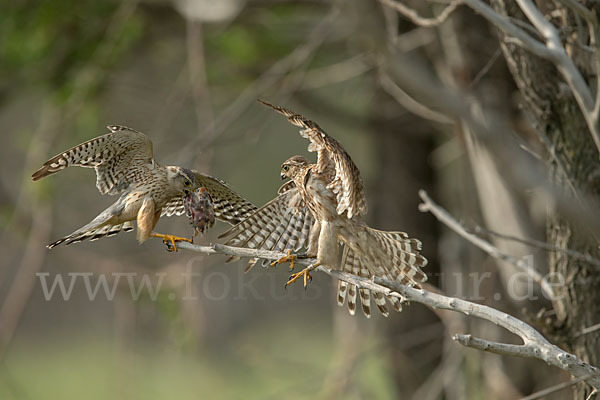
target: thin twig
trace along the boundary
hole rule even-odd
[[[301,89],[304,90],[320,88],[326,86],[346,81],[364,74],[375,67],[367,62],[370,53],[362,53],[334,64],[321,67],[313,68],[302,74],[302,82]]]
[[[600,130],[596,108],[600,109],[600,101],[594,100],[590,89],[587,85],[580,71],[566,52],[561,42],[560,37],[556,29],[542,14],[530,0],[515,0],[530,21],[545,39],[545,43],[539,41],[514,24],[509,18],[498,13],[480,0],[464,0],[464,3],[477,12],[511,38],[512,42],[532,53],[553,63],[556,67],[570,88],[580,108],[598,151],[600,151]]]
[[[454,124],[454,120],[439,112],[433,110],[420,103],[411,97],[405,92],[385,73],[381,72],[379,75],[379,85],[402,106],[408,111],[425,119],[444,124]]]
[[[582,361],[572,354],[566,352],[546,340],[541,334],[528,324],[508,314],[487,306],[403,285],[397,282],[375,277],[370,280],[337,270],[331,270],[319,265],[316,270],[327,274],[336,279],[353,284],[360,288],[383,294],[390,297],[395,297],[405,302],[413,302],[423,304],[434,309],[449,310],[489,321],[508,330],[521,338],[524,344],[518,345],[494,342],[462,334],[453,335],[454,340],[465,346],[504,355],[538,359],[564,370],[577,378],[581,377],[594,388],[600,388],[600,370]],[[200,246],[182,242],[177,247],[207,254],[222,254],[250,258],[260,258],[275,260],[283,257],[287,253],[264,250],[239,248],[217,244],[209,246]],[[310,265],[316,261],[314,258],[296,260],[296,264],[303,265]]]
[[[200,142],[202,146],[211,146],[228,127],[251,105],[255,104],[256,98],[261,96],[268,90],[285,79],[288,74],[306,62],[322,45],[334,26],[334,22],[339,13],[339,6],[334,2],[328,15],[324,17],[306,37],[305,41],[284,57],[276,62],[255,80],[233,101],[221,112],[207,128],[211,130],[213,139],[207,143],[200,136],[188,142],[185,149],[176,151],[180,161],[190,158]]]
[[[397,11],[404,16],[409,19],[416,25],[423,27],[434,27],[444,22],[450,15],[462,2],[462,0],[453,0],[438,16],[431,18],[426,18],[419,15],[417,11],[407,6],[400,2],[392,0],[378,0],[383,4]]]
[[[498,58],[501,54],[501,50],[498,48],[495,52],[485,65],[477,74],[473,79],[467,88],[471,89],[476,86],[483,77],[491,68],[494,65]]]
[[[599,330],[600,330],[600,323],[599,323],[583,329],[578,333],[574,336],[577,337],[582,336],[596,331]]]
[[[503,172],[509,182],[522,190],[528,190],[533,186],[553,201],[557,209],[564,217],[574,221],[579,229],[583,229],[595,238],[600,240],[600,216],[594,211],[600,207],[600,203],[594,197],[581,193],[581,197],[589,207],[581,207],[573,201],[573,197],[547,180],[547,170],[529,157],[525,157],[512,140],[506,140],[506,127],[495,119],[499,116],[489,109],[485,108],[477,98],[466,95],[457,89],[442,84],[437,77],[428,71],[424,64],[415,58],[400,53],[390,54],[390,74],[398,85],[410,95],[426,105],[458,119],[476,134],[478,139],[491,151],[498,164],[503,165]]]
[[[588,254],[586,254],[573,250],[567,248],[563,248],[551,245],[545,242],[532,239],[521,238],[514,236],[501,233],[486,229],[478,225],[473,228],[474,233],[482,233],[494,236],[503,239],[517,242],[551,251],[562,252],[574,258],[583,260],[595,265],[600,266],[600,260],[597,259]]]
[[[561,383],[547,388],[534,393],[525,397],[523,397],[519,400],[533,400],[543,398],[550,394],[563,390],[583,381],[591,376],[582,376],[570,381]]]
[[[487,241],[473,234],[468,232],[466,228],[444,209],[435,203],[424,190],[420,190],[419,195],[424,202],[418,206],[421,212],[431,212],[438,220],[458,234],[493,257],[509,263],[513,265],[517,268],[527,273],[533,280],[539,284],[546,297],[550,299],[554,299],[554,292],[551,285],[545,280],[539,272],[533,269],[533,267],[511,255],[504,253]]]

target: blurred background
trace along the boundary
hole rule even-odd
[[[525,191],[504,184],[502,170],[448,117],[412,101],[383,67],[390,46],[416,60],[422,60],[447,83],[478,95],[514,129],[513,139],[535,154],[541,146],[519,106],[521,98],[501,52],[495,32],[469,9],[458,9],[445,23],[427,28],[414,26],[378,1],[274,0],[102,0],[3,1],[0,7],[0,125],[2,129],[0,184],[0,399],[163,399],[167,398],[332,399],[509,399],[518,398],[568,378],[542,362],[501,357],[463,348],[450,339],[453,333],[468,332],[494,340],[517,341],[492,325],[457,315],[441,317],[417,303],[385,319],[374,310],[370,321],[359,312],[353,317],[335,304],[336,281],[317,273],[306,291],[298,284],[284,290],[287,266],[269,270],[258,267],[243,275],[244,261],[226,264],[224,256],[204,257],[186,250],[168,254],[159,239],[138,245],[133,233],[47,250],[44,245],[81,227],[115,200],[97,193],[94,170],[73,168],[34,184],[29,177],[42,163],[56,153],[106,132],[106,124],[127,125],[151,137],[157,162],[197,169],[218,177],[259,206],[276,196],[281,162],[295,154],[316,157],[306,151],[307,142],[283,118],[255,102],[258,97],[306,115],[343,143],[360,169],[366,185],[370,225],[381,229],[405,231],[422,240],[431,283],[449,294],[488,304],[524,319],[550,305],[544,300],[529,302],[511,300],[506,293],[511,267],[503,266],[437,223],[432,215],[418,212],[418,189],[424,189],[468,226],[482,225],[519,236],[544,239],[544,203],[534,184]],[[499,248],[518,257],[533,254],[536,266],[545,274],[546,254],[518,243],[497,241]],[[185,217],[161,218],[156,230],[187,236],[192,232]],[[48,300],[42,282],[51,287],[57,276],[63,278],[66,289],[74,282],[67,301],[57,287]],[[445,3],[412,1],[422,15],[437,15]],[[195,243],[208,244],[228,227],[221,221]],[[93,287],[104,277],[112,294],[100,288],[93,300],[87,294],[84,275]],[[131,281],[140,293],[130,293]]]

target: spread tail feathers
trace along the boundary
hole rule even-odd
[[[427,261],[419,252],[421,248],[421,242],[416,239],[409,238],[407,234],[402,232],[386,232],[366,227],[369,247],[371,251],[367,257],[357,257],[353,251],[345,245],[342,257],[341,270],[370,280],[373,274],[389,280],[398,281],[405,285],[420,287],[420,283],[426,282],[427,277],[420,268],[426,267]],[[337,302],[341,307],[347,299],[349,313],[354,315],[356,308],[356,297],[359,292],[364,315],[370,318],[370,290],[360,289],[355,285],[339,281]],[[372,293],[376,306],[383,315],[387,317],[389,313],[386,303],[386,297],[396,311],[402,311],[402,300],[396,297],[388,297],[380,293]]]
[[[51,249],[61,244],[67,245],[89,239],[93,241],[101,238],[115,235],[121,231],[125,231],[127,232],[133,230],[133,225],[131,221],[120,223],[117,222],[115,216],[118,213],[121,206],[119,200],[114,204],[105,210],[89,223],[65,237],[62,238],[46,246]]]
[[[426,282],[427,277],[422,270],[427,264],[427,259],[420,254],[421,246],[421,242],[413,238],[409,238],[407,234],[403,232],[389,232],[368,228],[369,247],[375,250],[370,253],[377,268],[385,271],[385,275],[388,279],[398,281],[405,285],[420,287],[420,283]]]
[[[94,241],[104,237],[108,237],[113,236],[122,231],[128,232],[134,229],[132,222],[129,221],[122,224],[112,225],[107,225],[97,228],[84,229],[82,228],[74,232],[67,236],[47,245],[47,249],[51,249],[61,244],[67,245],[80,242],[89,239],[90,241]]]

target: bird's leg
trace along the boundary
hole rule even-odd
[[[295,265],[295,260],[299,259],[314,258],[314,256],[307,254],[292,254],[292,250],[287,250],[287,256],[282,257],[275,261],[270,264],[270,267],[274,267],[280,264],[288,262],[290,263],[290,267],[289,268],[291,272],[294,269]]]
[[[184,241],[186,242],[193,243],[193,240],[191,239],[180,237],[169,234],[163,234],[152,232],[149,236],[154,237],[162,238],[165,245],[167,245],[167,250],[170,251],[177,251],[176,242]]]
[[[271,269],[272,268],[280,264],[288,262],[290,263],[290,271],[294,269],[294,263],[298,256],[294,254],[292,254],[292,250],[288,250],[287,252],[287,256],[282,257],[275,261],[270,264]]]
[[[304,288],[306,289],[308,282],[312,281],[312,277],[310,273],[313,270],[317,268],[320,264],[317,262],[314,263],[305,268],[301,271],[297,273],[292,274],[285,285],[286,289],[288,287],[287,286],[293,283],[297,280],[302,277],[303,279],[304,284]]]

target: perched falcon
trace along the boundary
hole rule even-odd
[[[183,196],[199,187],[205,187],[212,198],[215,217],[233,224],[238,223],[256,210],[255,206],[231,190],[224,182],[198,172],[175,166],[161,166],[154,159],[152,142],[145,134],[126,127],[113,125],[108,127],[110,132],[65,151],[48,160],[31,178],[36,181],[71,166],[95,168],[97,176],[96,185],[101,194],[119,195],[118,200],[101,213],[89,223],[71,234],[48,245],[50,249],[60,244],[69,244],[79,242],[87,239],[94,240],[133,229],[132,220],[137,222],[137,239],[141,243],[152,237],[161,237],[165,243],[171,243],[174,250],[176,250],[175,242],[188,239],[152,232],[160,216],[182,215],[185,211]]]
[[[420,241],[408,237],[407,233],[380,231],[367,226],[363,219],[367,209],[363,186],[358,169],[341,144],[327,134],[315,123],[300,115],[286,109],[262,102],[288,118],[291,123],[302,128],[301,135],[310,140],[309,151],[318,153],[317,163],[313,164],[303,157],[295,155],[282,164],[281,179],[290,179],[303,205],[307,207],[315,221],[308,239],[308,255],[316,257],[316,262],[299,273],[293,274],[287,284],[303,277],[305,286],[312,270],[320,265],[333,269],[339,269],[366,278],[376,276],[410,285],[417,286],[427,278],[421,269],[428,262],[419,252],[421,248]],[[338,304],[343,305],[347,297],[350,313],[354,312],[357,287],[340,281],[338,287]],[[264,224],[268,219],[254,217],[260,211],[237,226],[248,225],[253,218],[259,226],[238,235],[254,234],[264,237],[274,230]],[[370,315],[370,291],[359,289],[364,315]],[[373,293],[377,307],[384,315],[388,315],[385,299],[381,293]],[[390,301],[396,310],[401,311],[401,302],[396,298],[389,297]],[[296,256],[290,254],[277,262],[293,261]],[[271,220],[277,221],[276,215]],[[279,226],[286,225],[280,222]]]

